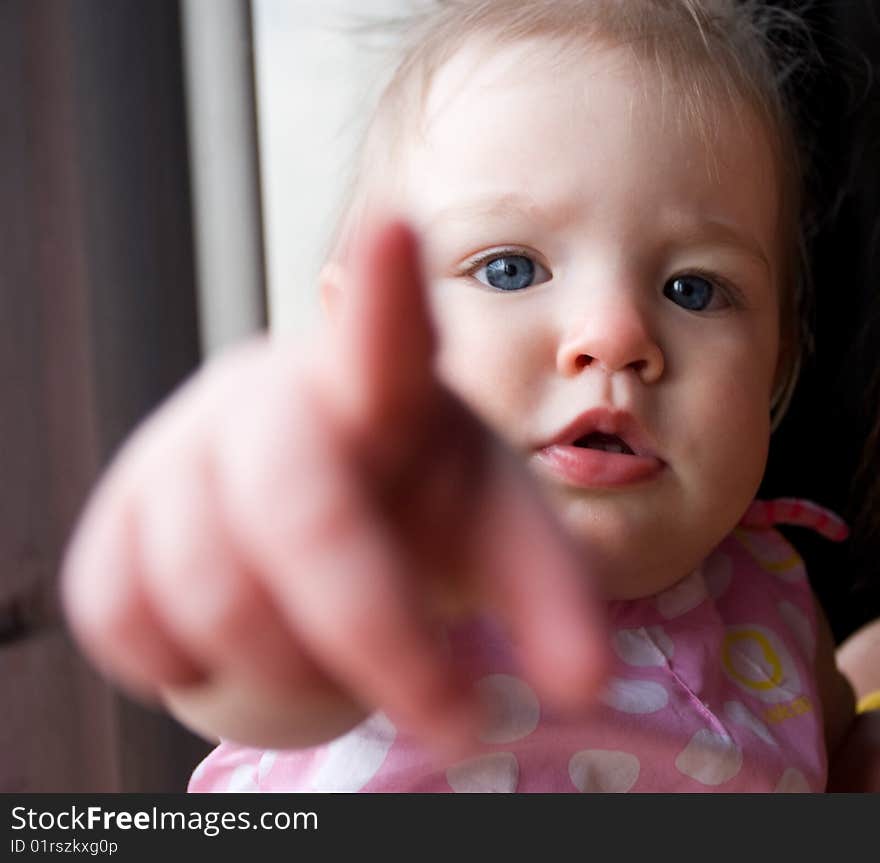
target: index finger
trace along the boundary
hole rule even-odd
[[[403,221],[394,220],[363,228],[349,255],[340,315],[332,359],[339,408],[350,423],[361,428],[380,425],[396,430],[418,416],[434,381],[432,368],[435,340],[426,299],[417,236]]]

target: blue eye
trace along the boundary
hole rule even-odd
[[[518,291],[530,286],[535,282],[536,272],[536,265],[531,259],[523,255],[502,255],[490,259],[474,273],[474,277],[483,283],[502,291]]]
[[[693,275],[685,275],[669,280],[664,287],[663,292],[666,297],[683,308],[693,311],[702,311],[707,309],[712,303],[715,293],[715,288],[707,279]]]

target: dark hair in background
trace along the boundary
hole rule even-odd
[[[793,537],[807,564],[813,587],[830,620],[838,641],[880,613],[880,320],[880,5],[873,0],[817,0],[811,3],[779,0],[772,5],[798,8],[810,24],[823,61],[819,69],[796,84],[801,125],[808,142],[812,218],[807,237],[814,287],[812,315],[813,349],[805,359],[801,380],[787,415],[772,440],[770,464],[760,495],[809,497],[845,516],[854,533],[848,542],[838,547],[803,530]]]

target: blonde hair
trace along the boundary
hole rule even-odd
[[[810,344],[807,305],[810,285],[802,220],[805,157],[797,145],[796,123],[785,90],[812,51],[809,34],[799,15],[752,0],[479,0],[437,0],[402,22],[402,56],[381,97],[366,136],[348,212],[336,244],[343,248],[357,221],[355,201],[369,198],[369,175],[392,175],[413,117],[422,118],[431,84],[439,69],[471,39],[488,36],[503,46],[539,39],[553,41],[560,60],[593,47],[626,48],[646,67],[675,89],[679,121],[697,129],[708,145],[722,112],[751,108],[766,130],[774,153],[780,186],[783,273],[779,273],[781,286],[781,348],[779,384],[771,402],[774,429],[778,425],[794,391],[804,351]]]

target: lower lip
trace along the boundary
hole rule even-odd
[[[568,445],[551,445],[536,452],[536,460],[554,475],[569,484],[584,488],[606,488],[623,487],[650,480],[659,474],[663,468],[664,463],[655,457],[613,453]]]

